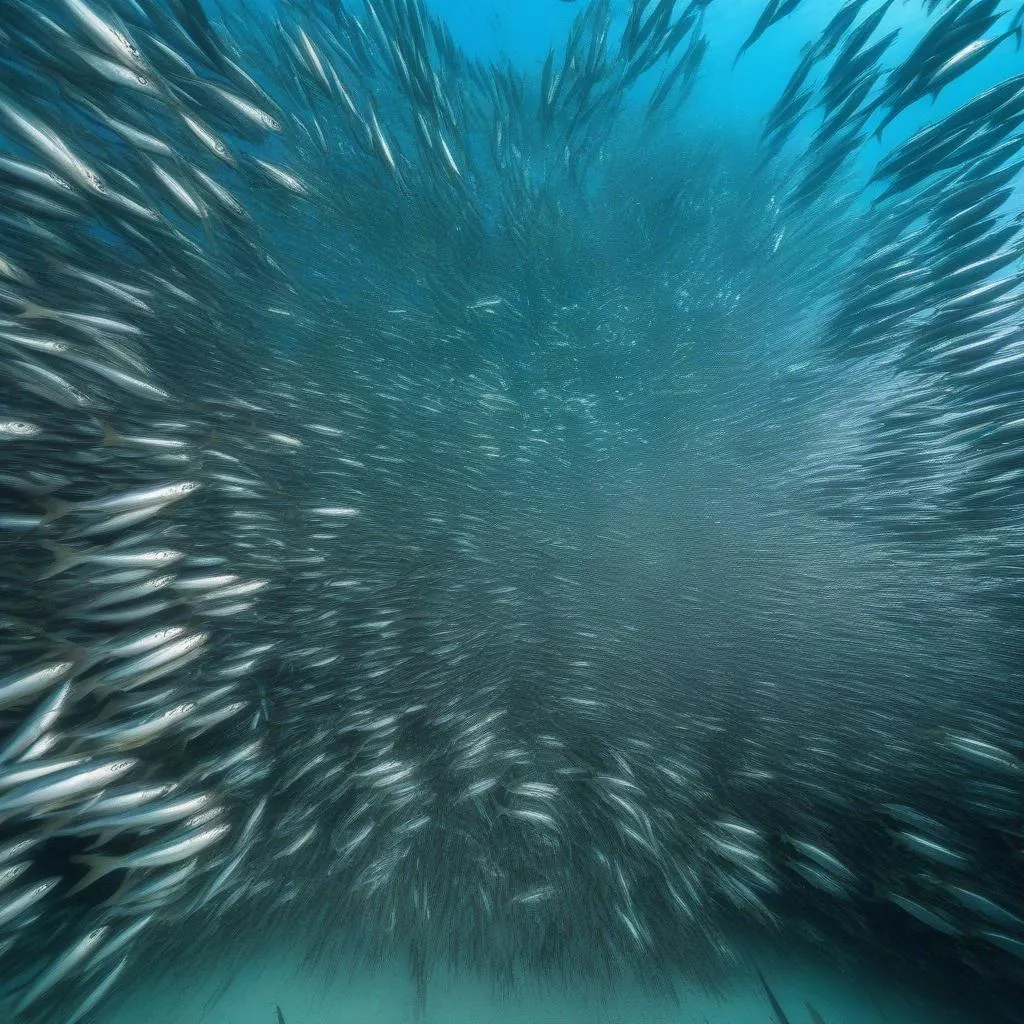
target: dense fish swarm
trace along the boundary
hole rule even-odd
[[[929,0],[913,40],[887,19],[893,0],[847,0],[804,50],[758,141],[700,124],[686,103],[713,41],[713,0],[595,0],[537,74],[468,58],[418,0],[293,0],[277,15],[213,16],[196,0],[3,0],[0,16],[0,991],[2,1020],[75,1024],[164,957],[273,928],[304,928],[311,952],[409,956],[422,1000],[433,967],[453,962],[510,983],[518,975],[713,979],[743,956],[744,942],[783,933],[846,952],[919,950],[943,969],[966,964],[980,993],[1020,992],[1024,954],[1021,830],[1024,652],[1024,282],[1015,194],[1024,156],[1024,74],[1004,79],[910,132],[899,117],[1020,37],[1021,21],[993,0]],[[770,0],[739,52],[768,37],[799,0]]]

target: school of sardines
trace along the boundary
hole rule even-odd
[[[821,32],[804,45],[758,139],[721,142],[689,113],[726,0],[592,0],[537,73],[468,56],[421,0],[285,0],[267,11],[189,0],[4,0],[0,7],[0,1018],[22,1024],[79,1024],[171,959],[301,933],[312,957],[408,958],[421,1012],[431,971],[450,962],[511,985],[517,976],[715,980],[744,962],[744,942],[768,938],[883,959],[924,947],[935,979],[961,973],[1007,1015],[1024,989],[1024,613],[1024,296],[1017,177],[1024,163],[1024,71],[929,115],[920,112],[968,72],[1020,50],[1024,7],[995,0],[837,0]],[[802,2],[769,0],[724,66],[758,55]]]

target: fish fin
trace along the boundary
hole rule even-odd
[[[130,895],[136,884],[129,872],[126,872],[124,876],[113,893],[99,906],[104,907],[113,907],[118,906],[123,896]]]
[[[95,839],[86,849],[86,855],[92,855],[93,851],[103,848],[110,840],[118,835],[120,830],[116,829],[108,829],[100,832]]]
[[[51,522],[59,518],[67,513],[71,507],[70,503],[61,499],[53,498],[46,498],[43,504],[45,512],[44,517],[44,522]]]
[[[121,445],[123,440],[121,435],[113,428],[108,424],[104,423],[100,423],[102,434],[101,443],[108,446],[117,446]]]
[[[120,862],[117,858],[94,854],[88,854],[70,857],[72,862],[84,864],[88,869],[85,875],[68,891],[67,896],[71,896],[85,889],[112,871],[118,869]]]
[[[51,319],[53,315],[52,311],[35,303],[25,301],[23,310],[18,315],[19,318],[28,320],[33,319]]]
[[[789,1024],[788,1019],[782,1008],[775,994],[769,985],[764,975],[759,966],[755,962],[754,967],[769,1003],[772,1008],[777,1024]]]
[[[88,553],[48,540],[42,540],[38,543],[54,555],[54,563],[36,577],[39,582],[53,577],[81,563],[87,559]]]
[[[87,649],[77,644],[72,643],[61,637],[59,649],[73,664],[70,675],[77,675],[82,672],[95,661]]]
[[[824,1019],[810,1003],[805,1001],[805,1005],[811,1019],[811,1024],[825,1024]]]
[[[881,141],[883,130],[890,125],[902,111],[895,108],[894,104],[890,102],[888,109],[879,124],[874,134],[875,140]],[[881,106],[881,99],[875,106]]]

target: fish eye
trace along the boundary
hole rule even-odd
[[[144,87],[149,86],[149,81],[144,75],[140,74],[136,74],[136,79],[139,84]]]

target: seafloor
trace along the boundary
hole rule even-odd
[[[285,1024],[779,1024],[755,977],[715,995],[678,986],[679,1001],[623,989],[597,995],[590,990],[532,991],[522,986],[514,995],[498,997],[489,985],[475,984],[460,976],[433,977],[424,1013],[419,1017],[414,1011],[415,993],[408,970],[338,970],[326,984],[322,972],[312,974],[286,955],[249,958],[238,970],[172,971],[148,987],[144,983],[96,1024],[277,1024],[276,1009],[279,1005]],[[925,1001],[918,996],[875,980],[840,975],[813,968],[773,965],[765,971],[790,1024],[814,1024],[808,1003],[826,1024],[983,1024],[978,1020]]]

